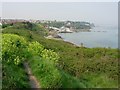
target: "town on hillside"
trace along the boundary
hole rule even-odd
[[[93,23],[82,21],[62,21],[52,20],[54,21],[50,20],[35,20],[29,19],[31,20],[17,19],[3,19],[1,20],[2,24],[7,25],[5,24],[10,24],[10,25],[20,22],[20,23],[25,22],[33,23],[36,24],[40,24],[44,26],[44,29],[45,27],[48,31],[49,29],[49,33],[47,37],[48,38],[58,38],[56,39],[61,38],[58,34],[59,33],[66,33],[81,32],[90,32],[91,30],[95,25]]]
[[[91,28],[94,27],[94,24],[92,23],[80,21],[59,21],[53,20],[55,21],[45,20],[35,20],[29,19],[31,20],[17,19],[2,19],[2,24],[13,24],[17,22],[29,22],[34,23],[41,24],[46,28],[48,28],[51,32],[52,30],[57,31],[61,33],[71,33],[77,31],[90,31]]]

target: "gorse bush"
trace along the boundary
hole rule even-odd
[[[29,51],[32,55],[33,56],[41,56],[41,54],[44,48],[44,46],[37,42],[31,42],[28,46],[28,53]]]
[[[57,64],[58,58],[59,60],[59,55],[55,52],[52,50],[48,50],[43,48],[45,47],[39,43],[36,41],[37,42],[33,42],[29,43],[28,48],[27,46],[29,54],[31,54],[32,57],[37,56],[38,56],[45,60],[48,60],[54,63],[55,64]]]
[[[21,63],[26,57],[26,54],[25,54],[27,50],[26,47],[27,47],[27,43],[25,39],[24,38],[17,35],[7,34],[3,34],[2,39],[2,59],[6,61],[7,62],[12,62],[17,65]]]
[[[52,50],[50,50],[44,49],[41,54],[42,58],[45,60],[49,60],[55,63],[56,64],[57,64],[59,57],[57,53]]]

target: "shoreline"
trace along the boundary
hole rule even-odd
[[[105,48],[118,49],[118,47],[117,47],[112,46],[114,47],[110,46],[112,47],[105,45],[107,46],[102,45],[104,46],[94,46],[94,45],[91,47],[86,46],[85,43],[81,42],[79,45],[74,43],[73,42],[64,40],[64,38],[60,35],[58,34],[62,34],[56,31],[50,31],[48,35],[49,36],[44,37],[48,39],[61,40],[68,43],[73,45],[74,46],[79,47],[92,48]],[[79,31],[75,33],[82,32],[83,32],[83,31]],[[95,32],[93,31],[89,30],[91,31],[90,32]],[[67,32],[65,33],[66,34],[67,34]],[[86,31],[88,32],[90,31]],[[72,33],[74,33],[73,31]],[[84,30],[84,32],[85,32],[85,31]],[[96,32],[97,32],[97,31],[96,30]],[[101,30],[101,32],[102,32],[102,31]],[[70,32],[68,32],[68,33],[69,33]],[[63,33],[63,34],[64,34],[64,33]]]
[[[49,35],[45,37],[44,35],[44,38],[49,39],[58,40],[65,41],[63,42],[68,43],[76,47],[79,47],[88,48],[90,47],[86,47],[82,42],[80,45],[75,45],[77,44],[67,41],[66,41],[59,35],[58,34],[57,32],[54,37],[54,35]],[[56,37],[55,38],[55,36],[56,36]]]
[[[76,44],[69,41],[65,41],[60,35],[56,34],[59,36],[60,36],[60,38],[54,37],[51,35],[51,37],[48,36],[44,38],[48,39],[59,40],[64,41],[64,42],[72,45],[76,47],[87,48],[100,48],[113,49],[120,49],[117,47],[118,48],[108,47],[86,47],[84,43],[82,43],[79,45]]]

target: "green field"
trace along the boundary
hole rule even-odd
[[[44,88],[117,88],[118,86],[118,60],[119,56],[118,53],[118,49],[104,48],[97,47],[95,48],[87,48],[76,46],[70,43],[59,40],[47,39],[43,37],[48,34],[48,30],[43,27],[43,26],[39,24],[25,23],[17,23],[13,25],[4,25],[2,33],[2,38],[3,36],[2,43],[2,51],[3,73],[3,88],[11,88],[11,90],[18,87],[26,88],[30,87],[29,85],[29,81],[24,69],[23,66],[24,61],[28,62],[33,73],[39,82],[41,87]]]

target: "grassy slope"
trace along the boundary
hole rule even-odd
[[[21,66],[17,66],[11,63],[12,64],[7,64],[2,62],[3,66],[2,67],[3,71],[2,69],[3,72],[1,73],[3,74],[2,81],[3,79],[2,84],[2,89],[4,90],[8,90],[8,87],[10,90],[14,90],[16,88],[29,88],[30,87],[28,82],[29,82],[26,72],[25,73],[24,69],[22,65]]]
[[[69,74],[76,77],[76,78],[80,78],[79,79],[85,87],[116,87],[118,86],[117,82],[118,78],[118,61],[117,63],[118,57],[118,51],[115,49],[97,48],[82,48],[74,46],[71,44],[67,43],[63,41],[54,40],[50,40],[43,38],[40,34],[36,33],[36,31],[23,30],[19,29],[7,28],[2,32],[5,33],[12,33],[17,34],[26,38],[30,41],[37,41],[41,43],[41,44],[45,46],[45,48],[50,49],[51,49],[57,52],[60,56],[59,62],[58,69],[63,70],[68,73],[68,77],[69,75]]]

